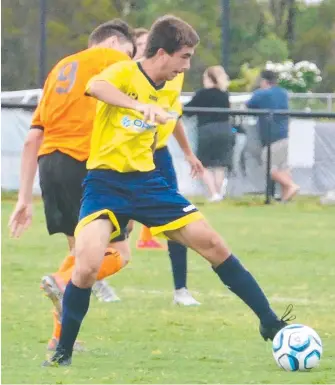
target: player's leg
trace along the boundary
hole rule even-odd
[[[69,248],[72,252],[64,260],[60,267],[61,272],[66,271],[74,262],[73,250],[74,246],[74,240],[73,233],[76,225],[73,219],[74,215],[78,216],[78,203],[73,201],[73,196],[77,189],[80,189],[82,178],[86,175],[86,170],[84,162],[79,162],[57,151],[56,152],[43,156],[39,160],[39,169],[40,183],[47,227],[49,234],[62,233],[67,234]],[[49,341],[48,345],[48,349],[53,349],[57,343],[60,331],[61,305],[61,298],[65,285],[59,285],[52,275],[42,277],[41,288],[47,296],[55,305],[57,315],[53,314],[53,324],[54,324],[52,337]],[[73,189],[71,190],[69,206],[64,210],[62,197],[63,193],[61,186],[68,184],[67,176],[72,172],[72,181]],[[79,202],[80,196],[75,195],[75,199]],[[76,209],[76,214],[71,212]],[[76,347],[80,348],[79,343]]]
[[[107,302],[115,302],[120,301],[120,299],[104,279],[113,275],[126,265],[131,260],[131,252],[128,240],[128,229],[126,229],[117,237],[116,237],[106,250],[104,260],[103,260],[98,273],[97,280],[93,286],[92,291],[100,301]],[[53,302],[59,314],[59,318],[61,318],[62,308],[62,300],[64,291],[67,284],[70,280],[75,266],[75,262],[73,259],[73,263],[68,263],[64,262],[60,269],[54,274],[43,277],[43,288],[49,297]],[[59,326],[55,325],[55,330],[59,330]]]
[[[58,272],[63,272],[70,268],[70,267],[74,265],[75,257],[74,258],[75,239],[73,236],[67,236],[68,246],[69,251],[69,255],[64,259],[58,269]]]
[[[63,261],[57,272],[43,277],[41,286],[47,295],[54,303],[59,312],[61,311],[61,301],[59,301],[59,296],[64,290],[74,265],[74,250],[75,246],[74,231],[77,224],[80,207],[80,202],[82,195],[82,183],[87,173],[85,160],[82,162],[58,151],[40,159],[40,169],[42,193],[45,198],[45,209],[48,227],[50,234],[59,233],[64,233],[67,237],[70,253]],[[109,302],[114,299],[114,291],[108,286],[107,282],[97,283],[94,293],[99,299]],[[112,271],[115,269],[111,266]]]
[[[57,341],[61,326],[59,320],[62,316],[62,300],[65,287],[71,276],[75,261],[74,254],[75,244],[74,231],[77,224],[80,207],[80,202],[82,194],[82,182],[86,175],[86,162],[81,162],[63,153],[58,151],[40,158],[39,163],[40,182],[48,231],[50,235],[57,233],[63,233],[67,238],[70,253],[64,260],[56,273],[50,274],[42,277],[41,288],[45,294],[53,303],[58,314],[58,317],[53,316],[53,333],[48,345],[48,349],[52,349]],[[116,296],[106,282],[101,282],[95,291],[96,295],[105,299],[115,298]],[[110,266],[111,273],[115,271],[115,263]],[[76,349],[83,350],[79,343],[75,344]]]
[[[182,244],[169,240],[168,243],[168,251],[171,263],[175,291],[174,294],[174,302],[177,304],[188,306],[201,304],[193,298],[187,288],[187,248]],[[171,155],[167,147],[164,147],[156,150],[154,157],[156,168],[164,178],[169,186],[174,190],[178,190],[178,182]]]
[[[266,297],[254,278],[231,252],[224,241],[209,225],[193,204],[192,204],[175,190],[170,189],[157,176],[154,181],[150,181],[151,190],[138,203],[135,214],[138,221],[142,222],[150,227],[153,235],[165,234],[171,239],[192,248],[210,262],[215,272],[226,286],[246,303],[255,313],[259,317],[261,324],[261,334],[266,339],[272,339],[277,331],[285,325],[284,321],[280,320],[272,310]]]
[[[67,286],[64,293],[63,302],[62,330],[56,352],[51,361],[64,365],[69,365],[71,362],[72,353],[75,341],[78,335],[81,324],[88,310],[89,306],[91,291],[107,248],[112,230],[112,223],[107,219],[96,219],[89,223],[81,229],[76,240],[76,262],[72,277]]]
[[[92,291],[100,301],[107,302],[116,302],[120,301],[120,299],[112,288],[107,283],[106,278],[113,275],[125,266],[127,265],[131,258],[131,251],[128,238],[129,236],[129,231],[128,226],[118,237],[114,238],[112,242],[106,252],[98,273],[97,280],[93,286]],[[116,259],[111,256],[116,252],[117,252],[120,257],[120,261],[118,264]],[[115,252],[111,255],[109,249]]]
[[[212,266],[214,271],[219,277],[225,286],[227,287],[243,301],[256,314],[260,321],[260,331],[263,338],[272,340],[277,332],[286,325],[285,321],[278,318],[270,306],[269,302],[262,290],[253,276],[241,263],[237,257],[233,254],[221,236],[216,233],[204,219],[202,219],[188,224],[180,229],[165,232],[168,237],[184,244],[196,251],[206,259]]]
[[[75,340],[78,334],[82,321],[88,311],[91,290],[105,256],[105,251],[111,238],[120,235],[120,228],[125,228],[129,220],[129,215],[132,205],[128,203],[123,190],[128,191],[121,181],[118,185],[118,180],[113,178],[113,172],[101,170],[94,170],[89,172],[84,182],[85,187],[83,195],[78,225],[76,229],[76,262],[72,277],[65,290],[63,301],[62,329],[58,346],[55,355],[44,365],[70,365]]]

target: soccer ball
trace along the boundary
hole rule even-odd
[[[302,371],[309,370],[319,365],[322,353],[322,343],[320,338],[316,332],[311,328],[307,326],[299,324],[292,324],[281,329],[274,338],[272,348],[274,358],[279,367],[280,367],[287,371]]]

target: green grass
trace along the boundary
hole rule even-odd
[[[334,288],[335,272],[335,207],[320,207],[313,198],[288,205],[261,206],[259,199],[240,203],[226,202],[210,206],[205,205],[202,210],[216,229],[223,234],[236,253],[256,276],[268,295],[276,311],[281,314],[288,303],[293,303],[297,321],[309,325],[317,330],[324,342],[324,354],[320,367],[308,373],[287,373],[279,369],[272,358],[271,344],[263,342],[258,333],[258,322],[254,315],[222,285],[206,263],[193,252],[189,252],[189,287],[203,304],[197,308],[181,308],[172,305],[172,282],[168,257],[165,252],[148,252],[133,250],[133,260],[129,267],[109,280],[123,300],[118,304],[103,304],[92,298],[90,311],[80,334],[89,351],[74,355],[73,366],[69,368],[40,368],[46,353],[45,347],[51,331],[50,304],[39,292],[39,280],[42,275],[53,271],[66,253],[66,243],[62,236],[49,237],[45,229],[42,205],[37,202],[32,228],[19,240],[9,239],[6,224],[14,202],[7,198],[2,204],[2,383],[47,383],[51,384],[136,383],[272,383],[319,384],[335,382],[335,292]],[[138,225],[131,240],[134,246],[139,227]]]

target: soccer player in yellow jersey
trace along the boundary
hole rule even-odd
[[[260,320],[260,333],[265,340],[272,339],[279,330],[286,325],[287,319],[279,319],[272,309],[266,297],[254,278],[232,253],[222,238],[210,226],[194,205],[168,185],[154,165],[153,149],[157,131],[165,127],[160,125],[179,118],[181,111],[179,99],[181,86],[178,75],[189,69],[191,58],[199,41],[199,37],[192,27],[181,19],[168,15],[157,20],[151,28],[144,60],[140,63],[132,62],[117,63],[93,78],[87,86],[87,93],[99,100],[93,130],[90,154],[87,165],[89,170],[84,182],[84,190],[78,225],[75,232],[77,261],[72,277],[65,290],[63,301],[62,331],[57,349],[53,357],[45,362],[45,366],[71,365],[72,350],[83,319],[88,311],[91,289],[94,283],[107,246],[111,239],[118,236],[131,218],[149,227],[154,235],[163,235],[195,250],[208,261],[224,285],[244,301],[254,312]],[[201,172],[202,166],[192,154],[193,173]]]
[[[200,304],[191,294],[187,288],[187,249],[185,246],[173,241],[168,241],[168,251],[171,263],[174,286],[174,303],[179,305],[190,306],[194,306]],[[158,169],[171,188],[178,189],[177,182],[177,178],[171,156],[167,146],[169,138],[173,132],[176,139],[184,138],[184,131],[181,120],[178,120],[177,124],[173,121],[168,122],[163,129],[158,131],[156,150],[154,154],[154,161],[156,169]],[[137,249],[165,249],[165,245],[163,245],[151,235],[150,229],[143,225],[140,234],[140,238],[137,242]],[[134,60],[138,60],[143,59],[149,34],[149,30],[142,28],[136,28],[134,32],[137,50]],[[184,139],[184,153],[189,154],[193,152]],[[179,74],[180,80],[183,83],[184,74]]]

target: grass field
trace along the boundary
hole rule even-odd
[[[223,234],[236,253],[256,276],[264,288],[277,312],[281,314],[291,302],[298,321],[316,329],[324,342],[324,353],[320,368],[308,373],[286,373],[278,368],[272,358],[271,344],[263,342],[258,333],[258,322],[254,315],[220,283],[207,264],[191,251],[189,255],[189,287],[203,304],[197,308],[181,308],[172,305],[172,282],[168,257],[165,252],[148,252],[133,250],[133,260],[129,267],[109,280],[123,300],[118,304],[103,304],[92,298],[90,311],[80,336],[89,351],[74,355],[73,366],[69,368],[40,368],[51,329],[50,304],[39,291],[39,280],[42,275],[53,271],[65,254],[66,244],[62,236],[49,237],[45,230],[42,204],[36,203],[33,227],[19,240],[9,240],[6,223],[14,202],[2,201],[2,383],[46,383],[50,384],[133,383],[269,383],[322,384],[335,382],[335,334],[334,330],[335,308],[335,207],[320,207],[314,200],[304,200],[285,206],[276,204],[268,208],[253,202],[237,203],[228,202],[203,206],[203,211],[216,229]],[[134,246],[139,227],[138,225],[131,241]]]

